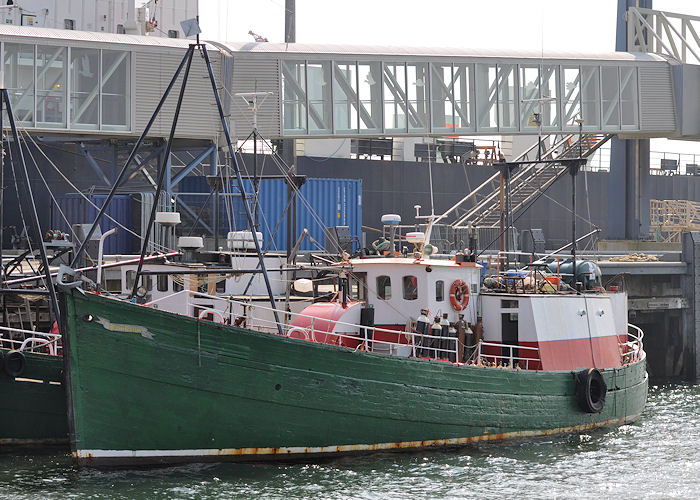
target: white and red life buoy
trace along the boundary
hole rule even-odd
[[[450,288],[450,302],[452,306],[456,311],[460,311],[466,309],[469,302],[469,287],[465,281],[461,280],[455,280],[452,284]]]

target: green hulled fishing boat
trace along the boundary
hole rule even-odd
[[[68,445],[68,426],[66,416],[66,402],[63,381],[63,357],[47,354],[14,351],[2,349],[0,353],[0,395],[0,420],[2,427],[0,434],[0,449],[12,446],[43,445]]]
[[[306,457],[381,450],[405,450],[458,445],[481,441],[579,431],[632,421],[641,413],[647,396],[647,377],[643,352],[636,352],[635,360],[602,370],[551,370],[514,368],[487,362],[471,363],[450,362],[446,359],[380,350],[375,336],[373,348],[346,346],[337,341],[339,323],[318,326],[314,341],[230,326],[161,311],[93,294],[74,291],[64,294],[71,447],[78,462],[90,464],[151,463],[237,459],[255,460]],[[322,331],[335,333],[319,341]]]
[[[381,218],[390,239],[376,242],[351,259],[344,251],[337,263],[326,259],[326,271],[333,273],[338,293],[331,301],[312,303],[299,314],[277,308],[259,239],[250,235],[270,303],[269,310],[249,298],[211,297],[195,306],[186,295],[183,315],[81,290],[82,281],[67,268],[59,279],[70,441],[73,454],[79,464],[164,463],[185,461],[287,459],[388,450],[413,450],[464,445],[472,442],[580,431],[632,421],[642,413],[648,385],[641,331],[627,324],[626,294],[614,289],[604,290],[592,264],[579,283],[574,241],[572,283],[563,285],[559,276],[538,268],[483,280],[472,244],[466,254],[438,256],[430,240],[431,227],[438,219],[431,218],[426,233],[406,233],[405,241],[416,248],[396,252],[395,237],[401,217],[389,213]],[[205,45],[192,44],[155,112],[155,116],[186,62],[186,68],[171,135],[174,131],[190,63],[196,48],[204,57],[228,150],[235,151]],[[140,261],[132,283],[131,301],[146,295]],[[230,168],[241,194],[246,193],[235,155],[230,156]],[[142,246],[143,261],[158,204],[154,202]],[[130,156],[96,219],[96,225],[130,163]],[[250,207],[243,195],[248,231],[256,227]],[[576,172],[581,160],[557,159]],[[158,201],[163,187],[163,166],[154,197]],[[176,293],[203,296],[186,288]],[[216,279],[216,270],[199,271]],[[132,155],[148,132],[146,127]]]

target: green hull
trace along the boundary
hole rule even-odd
[[[391,449],[417,449],[426,447],[460,445],[475,441],[570,432],[631,421],[641,413],[647,396],[647,376],[643,360],[627,367],[602,372],[609,387],[604,411],[595,415],[581,411],[574,396],[575,382],[571,372],[520,371],[470,366],[459,366],[444,362],[379,355],[214,324],[97,296],[65,295],[67,332],[66,339],[72,451],[79,463],[147,463],[236,459],[261,460]]]
[[[63,361],[61,357],[30,353],[26,352],[25,356],[27,363],[26,370],[16,379],[9,377],[4,371],[0,371],[0,449],[7,446],[43,445],[68,444],[68,426],[66,416],[66,398],[63,383]]]

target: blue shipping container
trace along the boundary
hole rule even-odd
[[[57,204],[51,203],[51,229],[58,229],[71,235],[71,225],[76,224],[92,223],[97,215],[98,210],[85,200],[80,194],[68,194],[55,196]],[[100,227],[103,233],[115,227],[118,227],[117,233],[105,239],[104,248],[105,254],[129,254],[134,253],[134,236],[119,226],[109,218],[105,216],[100,223]],[[115,195],[106,213],[125,227],[133,230],[133,201],[130,195]],[[94,194],[87,196],[97,207],[101,207],[107,198],[107,194]]]
[[[360,238],[362,219],[362,185],[360,179],[307,178],[306,183],[300,188],[300,194],[297,198],[297,214],[296,219],[297,237],[305,227],[312,238],[305,240],[301,247],[302,250],[323,250],[325,246],[325,236],[324,227],[349,226],[352,237]],[[287,203],[287,185],[282,179],[262,180],[259,193],[260,215],[259,226],[264,236],[264,240],[271,250],[286,250],[287,246],[286,238],[287,234],[286,217],[284,213]]]
[[[297,198],[297,237],[304,228],[308,229],[311,237],[302,243],[301,250],[323,250],[325,246],[325,236],[324,227],[348,226],[352,235],[359,239],[361,233],[362,213],[362,185],[360,179],[307,178]],[[286,183],[281,179],[265,179],[260,182],[258,202],[258,219],[259,229],[263,234],[265,249],[284,251],[287,247],[287,220],[285,211],[288,201]],[[241,196],[234,196],[230,211],[225,208],[225,201],[223,195],[220,200],[220,233],[225,235],[229,227],[233,230],[243,230],[248,228]],[[179,194],[178,200],[188,205],[190,209],[197,213],[201,212],[201,218],[208,224],[213,225],[213,203],[212,199],[204,206],[207,196],[199,194]],[[204,176],[188,176],[180,184],[179,189],[180,193],[209,193],[210,189]],[[252,211],[252,182],[245,179],[244,184],[250,206]],[[235,181],[229,190],[233,194],[239,194]],[[180,212],[186,211],[180,206]]]

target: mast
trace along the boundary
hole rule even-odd
[[[205,44],[200,44],[202,54],[205,60],[207,69],[218,111],[222,127],[227,143],[228,149],[232,153],[230,156],[232,165],[236,178],[240,193],[244,195],[245,191],[240,171],[233,147],[226,118],[218,91],[216,82],[207,49]],[[282,328],[271,287],[270,280],[266,268],[259,241],[255,232],[255,226],[250,208],[244,196],[243,195],[243,203],[249,227],[253,233],[253,240],[260,264],[268,294],[275,318],[277,329],[280,336],[284,334]]]
[[[3,118],[4,110],[2,97],[0,95],[0,287],[5,288],[5,273],[3,261],[3,255],[4,233],[3,229],[4,221],[4,157],[5,153],[4,148],[4,127]],[[6,298],[5,294],[2,294],[2,317],[3,325],[8,326],[7,319]],[[0,82],[0,88],[4,86],[4,82]]]
[[[137,141],[103,204],[93,222],[84,240],[76,252],[70,265],[71,268],[75,268],[79,260],[79,258],[96,229],[101,219],[108,208],[119,186],[124,178],[128,168],[133,161],[141,145],[150,130],[180,74],[190,55],[189,49],[181,61],[179,66],[162,96],[147,125]]]
[[[576,237],[576,177],[579,169],[582,164],[582,129],[584,121],[582,117],[575,120],[579,127],[579,162],[571,165],[570,168],[570,173],[572,177],[572,246],[571,250],[572,258],[572,268],[574,289],[578,290],[576,284],[576,246],[577,242]]]
[[[143,265],[144,258],[147,250],[151,232],[156,213],[159,207],[159,200],[162,190],[173,141],[176,128],[183,100],[192,60],[195,45],[190,45],[187,52],[187,62],[174,115],[170,133],[159,174],[151,212],[146,232],[143,238],[142,247],[139,262],[135,276],[133,288],[130,296],[135,297],[139,285],[139,280]]]
[[[39,248],[42,263],[46,277],[46,285],[50,295],[51,308],[53,309],[57,323],[61,324],[56,291],[51,276],[51,272],[45,249],[41,232],[40,225],[27,167],[24,158],[22,146],[20,142],[7,89],[2,88],[2,97],[7,105],[7,111],[13,137],[18,154],[17,158],[20,160],[28,197],[31,208],[31,220],[36,239],[35,241]],[[20,204],[22,200],[18,200]]]

